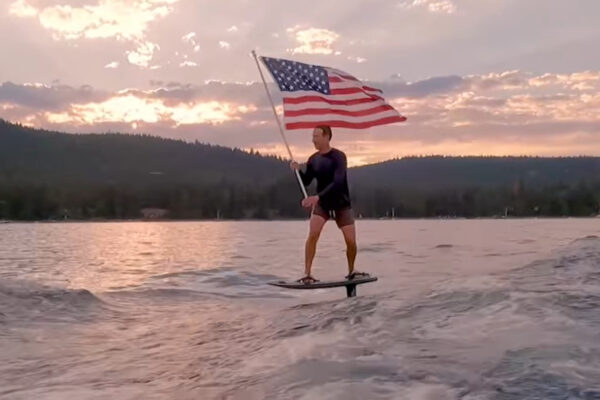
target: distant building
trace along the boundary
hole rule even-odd
[[[140,211],[144,219],[159,219],[166,218],[169,212],[169,210],[160,208],[144,208],[140,210]]]

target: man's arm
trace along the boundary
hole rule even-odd
[[[306,166],[306,171],[304,172],[299,168],[297,168],[301,178],[304,185],[304,186],[308,186],[311,183],[315,176],[314,173],[311,163],[309,158],[309,160]]]
[[[334,178],[332,182],[326,187],[318,193],[319,198],[320,198],[334,190],[337,187],[341,187],[343,183],[347,167],[347,163],[345,154],[341,153],[336,159],[336,163],[334,171]]]

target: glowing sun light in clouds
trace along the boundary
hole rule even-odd
[[[155,43],[149,42],[146,37],[150,24],[167,16],[173,12],[174,5],[180,0],[90,0],[85,4],[69,5],[71,4],[39,5],[40,1],[28,0],[13,0],[9,5],[9,14],[22,18],[36,18],[41,26],[52,34],[53,39],[59,41],[65,40],[72,41],[83,39],[102,39],[113,38],[117,40],[124,40],[135,44],[136,49],[127,51],[126,55],[130,63],[143,68],[150,68],[150,62],[159,46]]]
[[[257,110],[254,105],[240,105],[226,102],[210,101],[191,103],[181,103],[174,105],[166,105],[161,99],[147,98],[142,98],[129,94],[124,94],[99,103],[78,104],[72,105],[69,111],[57,113],[46,112],[45,116],[48,122],[55,123],[71,123],[77,125],[89,125],[108,122],[121,122],[130,124],[135,130],[140,122],[148,123],[169,122],[176,126],[190,124],[219,124],[229,121],[242,119],[240,115]]]
[[[149,24],[158,19],[163,18],[173,11],[173,5],[180,0],[96,0],[95,3],[78,6],[65,5],[35,6],[37,2],[25,0],[16,0],[10,4],[9,13],[18,17],[38,17],[40,25],[46,29],[52,31],[56,40],[66,39],[89,38],[107,38],[112,37],[130,39],[142,39],[145,35]]]

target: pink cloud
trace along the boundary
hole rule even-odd
[[[338,130],[334,133],[334,145],[348,149],[350,162],[354,165],[414,154],[575,155],[600,155],[600,96],[597,90],[600,70],[564,75],[543,74],[538,76],[517,71],[508,71],[475,76],[436,78],[410,83],[399,81],[372,83],[385,89],[385,95],[396,108],[409,118],[406,124],[385,126],[357,132]],[[130,131],[134,122],[138,131],[169,137],[203,141],[235,147],[253,148],[286,156],[262,84],[210,81],[200,85],[154,82],[151,90],[131,89],[109,93],[85,87],[4,84],[0,86],[0,115],[10,120],[21,121],[41,127],[63,129],[73,132],[89,132],[108,127]],[[310,131],[288,132],[288,138],[296,154],[302,157],[311,153]],[[271,86],[277,105],[280,101],[278,92]]]

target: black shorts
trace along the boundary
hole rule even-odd
[[[335,210],[324,210],[318,202],[313,210],[312,214],[320,216],[327,220],[332,217],[335,220],[338,227],[341,228],[345,226],[354,224],[354,218],[352,208],[348,207]]]

